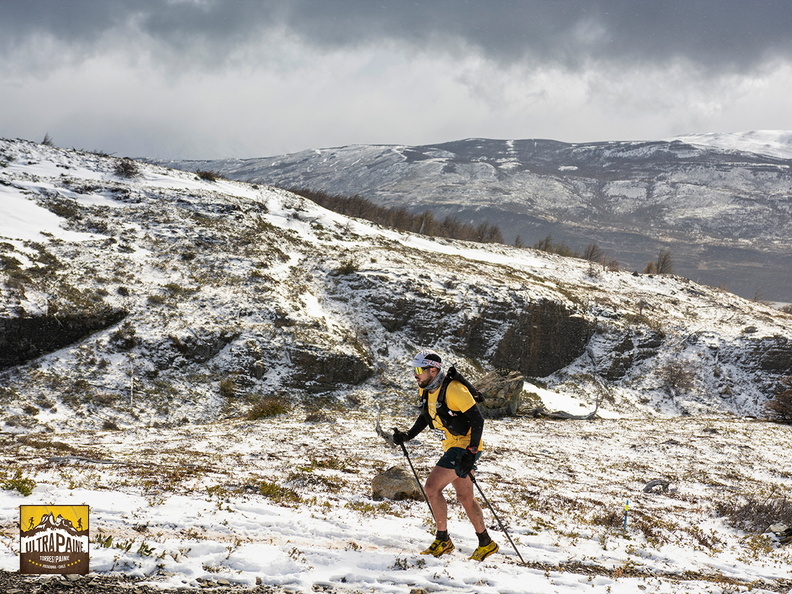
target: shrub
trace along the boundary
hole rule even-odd
[[[670,250],[666,249],[661,249],[658,256],[657,263],[657,272],[660,274],[673,274],[673,262]]]
[[[670,250],[666,249],[661,249],[659,253],[656,261],[652,261],[647,264],[643,271],[644,274],[673,274],[673,263]]]
[[[241,392],[241,388],[237,382],[237,374],[231,374],[220,381],[219,386],[219,391],[221,395],[227,398],[237,397]],[[174,339],[178,341],[177,337],[172,337],[172,341]],[[180,340],[176,347],[179,348]]]
[[[127,351],[137,346],[138,342],[136,335],[136,331],[134,327],[129,321],[124,321],[119,327],[119,328],[110,334],[109,339],[110,344],[122,351]]]
[[[261,481],[258,486],[260,494],[278,503],[285,502],[300,502],[301,499],[298,493],[293,490],[268,481]]]
[[[151,305],[164,305],[168,302],[166,296],[158,294],[154,294],[147,297],[147,303]]]
[[[565,242],[557,243],[553,241],[552,236],[548,234],[544,239],[537,242],[533,245],[533,248],[539,250],[559,255],[565,257],[581,257],[579,253],[569,247]]]
[[[288,409],[287,407],[282,401],[275,397],[268,397],[263,399],[252,407],[247,416],[248,420],[257,420],[271,417],[287,413]]]
[[[115,172],[119,177],[130,179],[141,176],[140,168],[137,163],[133,160],[129,158],[124,158],[116,161]]]
[[[696,375],[695,371],[687,367],[686,363],[677,361],[669,363],[658,369],[658,377],[664,381],[665,386],[671,393],[675,394],[683,392],[688,392],[694,388],[695,384]]]
[[[71,219],[78,220],[82,218],[83,209],[76,201],[72,200],[54,198],[54,199],[49,200],[46,206],[52,212],[58,216],[67,219]]]
[[[788,424],[792,424],[792,375],[782,379],[781,383],[784,389],[780,390],[772,399],[765,403],[765,407],[771,419],[777,422]]]
[[[0,253],[0,269],[13,270],[19,270],[21,267],[21,262],[12,256],[8,256]]]
[[[343,276],[346,275],[353,274],[359,270],[359,267],[355,260],[350,258],[342,263],[340,265],[334,272],[335,275]]]
[[[765,533],[771,525],[778,523],[792,525],[792,502],[783,497],[775,497],[771,495],[763,499],[751,495],[742,500],[735,500],[716,503],[715,509],[719,516],[723,517],[734,527],[748,533],[759,534]]]
[[[600,263],[604,262],[605,258],[605,255],[603,251],[597,243],[590,243],[586,248],[583,253],[582,258],[589,261]]]
[[[196,175],[201,179],[208,181],[213,182],[217,181],[220,177],[218,173],[211,171],[200,170],[196,171]]]

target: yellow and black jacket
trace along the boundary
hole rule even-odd
[[[444,450],[454,447],[483,449],[482,437],[484,421],[477,405],[477,401],[467,388],[459,381],[446,379],[440,387],[432,393],[421,389],[421,414],[408,432],[408,438],[412,439],[428,426],[444,431],[443,446]]]

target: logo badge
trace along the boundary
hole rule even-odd
[[[56,505],[21,505],[20,510],[20,574],[87,574],[89,570],[89,513],[87,505],[62,506]]]

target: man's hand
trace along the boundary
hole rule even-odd
[[[407,433],[396,428],[393,428],[393,440],[395,444],[400,445],[404,443],[410,439]]]
[[[476,450],[473,448],[467,448],[464,453],[460,456],[456,470],[457,475],[461,478],[466,478],[470,472],[474,469],[476,458]]]

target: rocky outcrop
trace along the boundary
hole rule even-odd
[[[209,331],[203,331],[200,333],[185,334],[184,338],[174,335],[170,335],[169,338],[175,349],[187,360],[202,363],[208,361],[217,355],[236,337],[229,331],[218,333],[213,333]]]
[[[0,369],[20,364],[45,354],[58,350],[74,343],[97,331],[105,329],[117,323],[127,315],[124,310],[105,310],[93,313],[0,319]]]
[[[634,364],[652,357],[657,354],[663,343],[663,336],[657,332],[641,328],[635,328],[625,333],[623,337],[615,343],[608,355],[607,367],[602,370],[603,376],[610,381],[615,381],[624,377]]]
[[[549,301],[541,301],[530,305],[524,310],[517,313],[496,348],[492,357],[492,362],[495,366],[519,371],[528,376],[547,376],[567,365],[584,353],[586,344],[594,331],[587,320],[571,311],[561,303]]]
[[[792,375],[792,341],[785,337],[781,336],[773,336],[758,340],[754,352],[758,366],[763,371],[785,375]]]
[[[328,350],[314,345],[299,345],[295,344],[288,352],[288,358],[290,362],[289,373],[284,376],[283,380],[284,386],[302,389],[308,392],[319,392],[335,390],[344,385],[358,385],[373,375],[374,371],[371,361],[360,355]]]
[[[450,291],[432,290],[405,281],[403,286],[396,286],[391,278],[361,274],[345,279],[346,284],[357,292],[361,309],[365,308],[388,332],[402,332],[416,344],[434,344],[441,342],[462,356],[485,361],[493,367],[516,371],[527,376],[542,377],[549,375],[569,364],[585,352],[585,345],[594,332],[591,322],[563,302],[547,299],[531,300],[529,296],[514,291],[507,301],[483,281],[481,287],[473,287],[479,295],[466,301]],[[431,286],[431,279],[427,279],[426,286]]]

